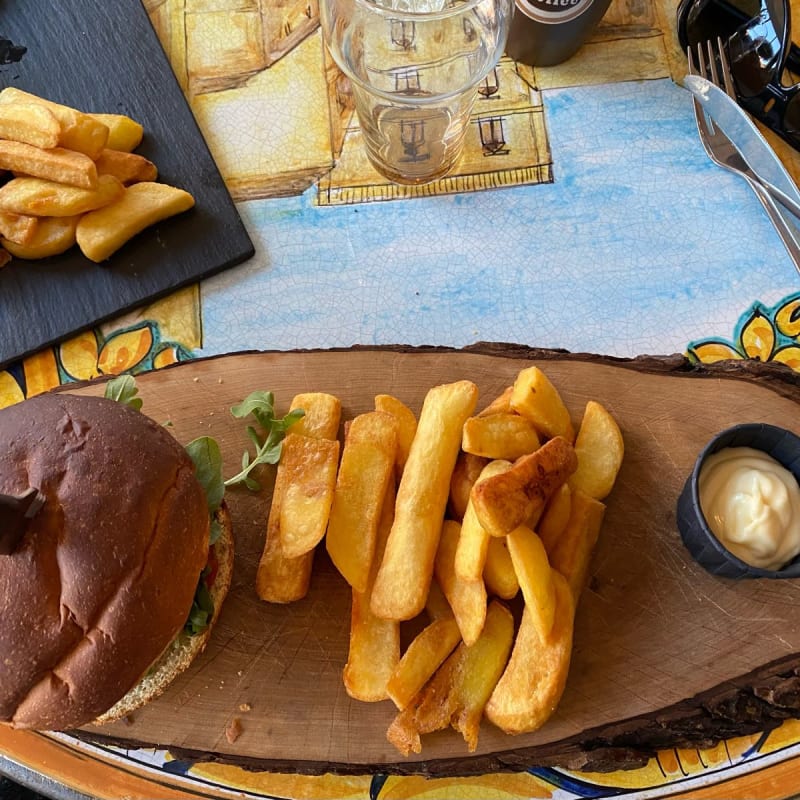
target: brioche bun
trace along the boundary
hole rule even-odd
[[[209,516],[206,498],[187,452],[165,428],[131,407],[106,399],[55,393],[42,395],[0,411],[0,493],[19,495],[34,486],[45,498],[44,507],[29,521],[24,535],[10,555],[0,555],[0,722],[23,728],[61,730],[81,726],[103,716],[129,692],[184,628],[209,551]],[[226,542],[219,551],[230,545],[230,522],[225,511]]]

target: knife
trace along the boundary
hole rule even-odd
[[[800,192],[784,166],[774,151],[744,110],[726,93],[708,80],[696,75],[687,75],[684,79],[684,84],[740,152],[747,164],[758,177],[766,190],[800,220]]]

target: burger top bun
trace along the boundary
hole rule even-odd
[[[11,555],[0,555],[0,721],[19,727],[60,730],[85,725],[106,711],[134,685],[185,624],[208,552],[209,516],[205,495],[195,476],[192,460],[167,430],[139,412],[112,400],[48,393],[0,411],[0,493],[17,495],[34,486],[45,496],[44,506],[29,523],[24,535]]]

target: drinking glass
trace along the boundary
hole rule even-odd
[[[513,0],[320,0],[320,12],[323,35],[331,56],[349,81],[369,160],[385,176],[396,183],[415,184],[430,182],[448,173],[460,155],[479,84],[496,65],[504,49],[513,10]]]

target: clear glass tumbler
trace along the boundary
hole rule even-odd
[[[399,184],[425,184],[446,174],[459,158],[477,92],[477,86],[497,64],[505,46],[515,0],[320,0],[320,14],[324,38],[333,59],[349,80],[370,161],[386,177]]]

